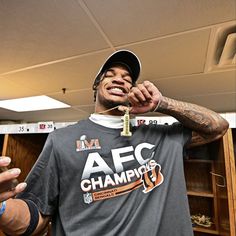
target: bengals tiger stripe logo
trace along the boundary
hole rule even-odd
[[[161,166],[159,164],[155,163],[155,165],[150,169],[144,172],[142,176],[142,181],[144,189],[143,192],[146,193],[150,192],[151,191],[158,186],[163,183],[164,178],[161,172]]]

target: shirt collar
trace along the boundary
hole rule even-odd
[[[123,119],[122,121],[123,116],[118,116],[106,115],[94,113],[90,115],[89,119],[93,122],[100,125],[110,128],[118,129],[123,128]],[[134,125],[134,119],[130,119],[131,125]]]

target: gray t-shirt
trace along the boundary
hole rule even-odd
[[[89,120],[84,120],[76,124],[50,133],[43,150],[35,165],[26,180],[28,184],[26,190],[18,197],[30,199],[36,203],[39,209],[43,214],[52,216],[52,225],[53,235],[60,236],[66,235],[73,236],[93,236],[97,235],[108,236],[127,236],[131,235],[140,236],[148,235],[153,236],[193,236],[189,211],[183,167],[183,155],[184,145],[190,140],[191,132],[179,123],[171,125],[143,125],[131,128],[133,135],[129,137],[122,137],[119,129],[112,129],[96,124]]]

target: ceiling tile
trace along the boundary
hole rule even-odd
[[[28,70],[7,75],[3,76],[16,83],[27,86],[32,89],[42,92],[44,94],[53,93],[62,91],[62,88],[67,88],[67,90],[88,89],[92,88],[92,85],[96,75],[105,59],[112,51],[110,50],[106,50],[101,52],[82,56],[76,59],[74,59],[41,67]]]
[[[0,121],[6,120],[10,121],[27,122],[51,121],[57,122],[70,121],[77,121],[85,118],[89,115],[85,113],[72,108],[56,109],[45,110],[41,111],[25,112],[14,112],[3,109],[0,108]]]
[[[97,21],[102,27],[108,37],[116,47],[117,46],[124,44],[158,37],[197,28],[202,27],[235,19],[235,12],[236,4],[235,0],[207,0],[203,1],[189,0],[167,0],[163,1],[149,0],[144,2],[143,0],[124,1],[110,0],[97,1],[91,0],[86,0],[85,2]]]
[[[208,108],[220,113],[229,112],[236,112],[236,93],[232,93],[228,94],[216,94],[212,95],[196,96],[185,98],[185,101],[197,104]]]
[[[0,100],[12,99],[16,98],[25,97],[31,96],[40,95],[40,93],[25,86],[21,84],[15,83],[5,78],[0,78]]]
[[[92,88],[90,89],[82,90],[71,92],[65,92],[65,94],[61,93],[55,94],[48,94],[48,96],[49,96],[60,101],[70,105],[73,106],[86,105],[93,104],[94,102],[94,96]]]
[[[97,29],[76,1],[66,1],[62,0],[52,1],[45,0],[35,1],[23,0],[19,2],[18,0],[12,0],[10,1],[1,1],[0,16],[0,40],[1,44],[0,55],[0,73],[51,61],[58,59],[85,53],[101,49],[108,48],[107,44]]]
[[[161,90],[164,95],[169,96],[175,98],[182,98],[188,96],[204,95],[208,94],[221,93],[229,93],[236,92],[236,70],[232,70],[234,71],[229,71],[213,73],[202,74],[183,76],[158,80],[153,81],[156,86]]]
[[[182,75],[198,73],[204,71],[205,60],[210,32],[210,30],[199,30],[199,31],[178,35],[161,39],[154,40],[140,44],[138,44],[127,47],[135,52],[141,59],[142,67],[141,80],[155,80],[159,78]]]
[[[17,116],[16,112],[2,108],[0,106],[0,124],[4,121],[9,121],[6,123],[14,122],[18,122],[19,124],[21,120],[18,116],[18,119]]]

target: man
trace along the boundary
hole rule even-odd
[[[2,204],[0,211],[0,228],[9,235],[29,235],[36,234],[44,230],[51,218],[53,235],[87,236],[96,235],[129,235],[188,236],[193,235],[187,199],[183,169],[183,151],[186,145],[198,145],[213,141],[223,136],[228,127],[228,123],[219,115],[203,107],[171,99],[162,95],[153,83],[146,81],[140,84],[136,83],[140,73],[140,62],[136,55],[126,50],[120,50],[111,55],[100,69],[93,86],[95,99],[95,113],[90,116],[88,120],[84,120],[76,124],[50,133],[44,148],[37,162],[26,180],[27,184],[21,182],[15,189],[5,192],[2,186],[17,177],[20,173],[19,169],[14,169],[0,174],[0,200]],[[181,122],[170,125],[142,125],[138,127],[129,127],[128,111],[132,114],[142,114],[151,111],[156,111],[173,116]],[[5,157],[0,160],[0,166],[8,166],[10,159]],[[17,194],[17,198],[12,198]]]

